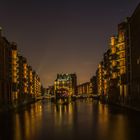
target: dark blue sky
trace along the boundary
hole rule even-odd
[[[44,86],[47,86],[53,83],[56,77],[56,74],[60,72],[67,73],[71,73],[76,72],[78,77],[78,83],[88,81],[93,74],[95,74],[96,69],[99,62],[102,58],[103,53],[107,50],[110,36],[117,33],[117,24],[124,20],[124,19],[132,14],[139,2],[139,0],[80,0],[23,0],[1,0],[0,7],[0,25],[3,29],[3,35],[7,37],[9,41],[13,41],[17,42],[19,50],[23,56],[27,57],[29,63],[38,73]]]

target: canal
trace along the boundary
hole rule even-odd
[[[116,140],[136,140],[140,136],[139,132],[140,128],[140,113],[130,110],[119,108],[119,107],[102,104],[100,102],[89,99],[90,100],[79,100],[69,104],[70,105],[57,105],[49,101],[45,100],[37,102],[34,104],[23,107],[19,110],[9,111],[11,112],[0,113],[0,140],[59,140]]]

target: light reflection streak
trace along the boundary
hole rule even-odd
[[[101,104],[95,101],[87,100],[78,100],[78,101],[71,103],[67,105],[61,105],[52,103],[44,104],[38,102],[18,112],[9,114],[7,118],[9,121],[1,123],[2,126],[7,126],[9,137],[11,137],[15,140],[39,140],[43,135],[43,139],[48,139],[60,136],[64,138],[64,136],[82,138],[86,136],[92,137],[101,139],[105,138],[109,140],[118,140],[116,139],[125,140],[129,140],[129,136],[132,136],[135,132],[133,131],[135,127],[140,125],[139,121],[129,119],[129,115],[127,116],[117,108],[111,107],[111,108],[107,105]],[[0,137],[6,137],[4,133],[0,133]],[[134,118],[139,118],[135,114]],[[2,128],[0,132],[3,132]],[[133,126],[133,128],[130,127]]]

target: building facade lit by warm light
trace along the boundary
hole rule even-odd
[[[109,92],[110,86],[111,73],[110,72],[112,67],[109,65],[113,62],[110,61],[110,49],[108,50],[104,53],[103,60],[103,80],[104,78],[103,83],[103,90],[104,96],[107,96],[108,92]],[[113,65],[115,66],[114,63]]]
[[[104,83],[103,79],[104,81],[103,77],[104,71],[103,66],[103,62],[99,62],[101,63],[99,64],[96,72],[97,82],[97,92],[99,96],[104,95],[104,90],[103,85],[104,87],[103,81]]]
[[[10,50],[11,54],[10,57],[11,55],[11,57],[9,61],[11,60],[11,66],[10,64],[11,68],[11,73],[8,74],[12,76],[10,76],[11,78],[10,77],[11,89],[11,96],[12,102],[18,101],[18,96],[19,92],[18,87],[19,82],[18,81],[19,76],[18,75],[18,54],[17,47],[16,43],[12,43],[11,46],[11,52]]]
[[[123,103],[127,101],[127,98],[129,94],[128,92],[129,90],[129,66],[129,55],[128,34],[129,36],[128,27],[128,21],[127,21],[120,23],[118,26],[118,33],[116,36],[112,36],[110,39],[109,49],[105,52],[103,58],[102,63],[100,63],[98,68],[97,70],[98,94],[104,96],[105,96],[110,100],[114,102],[121,102]]]
[[[38,75],[34,70],[33,72],[33,93],[35,98],[41,96],[41,83],[40,79]]]
[[[129,75],[127,74],[129,69],[127,69],[128,67],[127,63],[128,65],[129,61],[128,63],[129,54],[129,50],[128,52],[129,48],[128,44],[129,38],[128,40],[129,35],[128,28],[128,22],[126,22],[128,21],[124,22],[118,25],[118,42],[117,46],[118,50],[118,60],[119,70],[118,74],[119,78],[119,85],[120,97],[120,101],[124,103],[125,102],[127,101],[127,98],[129,94],[128,95],[128,91]]]
[[[96,95],[97,93],[97,77],[96,76],[92,76],[90,80],[90,82],[91,94]]]
[[[0,62],[0,104],[10,104],[18,101],[18,92],[19,94],[18,85],[18,56],[17,47],[16,43],[10,42],[4,37],[2,35],[2,29],[0,29]]]
[[[127,92],[129,91],[128,88],[129,88],[128,86],[129,82],[128,77],[129,76],[128,73],[129,73],[128,68],[129,67],[128,64],[129,63],[128,60],[129,55],[128,36],[129,35],[128,30],[128,22],[127,21],[120,23],[118,26],[118,32],[117,36],[112,36],[110,40],[110,46],[109,51],[110,49],[110,71],[109,84],[108,97],[112,99],[113,101],[118,102],[122,102],[122,103],[126,102],[127,98],[129,93]]]
[[[132,106],[139,107],[140,109],[140,55],[140,25],[139,27],[140,21],[140,3],[130,18],[128,18],[123,22],[119,24],[118,25],[118,30],[117,34],[111,37],[108,50],[105,52],[101,63],[99,65],[96,73],[97,81],[97,93],[103,97],[104,97],[110,102],[118,103]]]
[[[54,83],[54,92],[56,96],[57,98],[57,96],[60,97],[71,96],[75,94],[76,94],[77,78],[76,74],[57,74],[57,77]]]
[[[34,97],[33,88],[33,71],[31,66],[28,66],[28,92],[31,97]]]
[[[12,43],[8,41],[5,37],[2,36],[2,29],[0,28],[0,72],[0,105],[12,105],[10,104],[16,105],[20,104],[25,101],[27,101],[27,102],[41,95],[41,84],[39,76],[37,75],[35,71],[33,73],[32,67],[28,65],[27,59],[18,53],[17,44],[13,42]]]
[[[85,82],[87,83],[83,83],[77,86],[78,95],[87,95],[92,94],[93,90],[92,92],[92,83],[90,82]]]
[[[54,95],[54,84],[53,86],[50,86],[46,89],[47,91],[46,90],[47,94],[52,95]]]

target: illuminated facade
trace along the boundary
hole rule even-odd
[[[123,104],[138,107],[140,108],[140,46],[140,26],[139,28],[140,20],[140,3],[131,17],[126,19],[125,21],[119,24],[118,25],[118,31],[116,36],[112,36],[110,39],[109,49],[105,52],[102,62],[102,63],[99,64],[96,74],[97,80],[97,93],[102,96],[106,96],[108,101],[111,102]]]
[[[81,95],[92,94],[92,86],[91,82],[88,82],[81,84],[77,86],[78,95]]]
[[[120,24],[119,23],[118,30],[118,42],[117,46],[118,50],[117,55],[118,53],[118,59],[119,73],[118,71],[119,79],[119,83],[120,97],[120,101],[124,103],[127,101],[128,93],[129,95],[128,90],[129,77],[128,72],[129,69],[128,65],[129,61],[128,63],[129,52],[128,49],[129,51],[128,45],[129,37],[128,26],[128,22],[126,22],[128,21],[124,22]]]
[[[24,56],[19,56],[19,88],[21,93],[25,98],[27,96],[28,90],[28,82],[27,67],[27,62],[26,58],[22,57]]]
[[[90,79],[90,82],[91,94],[97,94],[97,78],[98,77],[94,76]]]
[[[19,66],[19,74],[18,72],[19,76],[19,84],[20,96],[19,94],[20,98],[21,101],[29,98],[31,93],[30,92],[30,83],[29,79],[30,81],[29,72],[28,73],[29,69],[31,69],[31,67],[29,67],[27,63],[27,59],[26,58],[22,56],[18,56],[19,58],[19,62],[18,60]]]
[[[113,62],[110,62],[110,58],[111,60],[110,55],[110,49],[109,49],[104,53],[103,60],[103,80],[104,78],[103,83],[103,94],[104,92],[103,96],[107,96],[110,88],[110,84],[111,74],[110,73],[111,69],[110,64]]]
[[[19,86],[20,90],[21,98],[26,99],[24,98],[28,99],[31,98],[35,98],[41,95],[41,84],[39,76],[37,75],[35,71],[33,71],[31,66],[28,65],[27,60],[27,59],[22,56],[19,56],[19,78],[20,76],[19,81]]]
[[[41,82],[39,77],[35,71],[33,71],[33,93],[35,98],[41,96]]]
[[[118,25],[118,32],[117,36],[112,36],[110,39],[110,46],[106,53],[104,54],[103,63],[103,90],[104,96],[107,96],[110,101],[114,102],[123,103],[127,102],[128,97],[129,95],[128,91],[129,85],[129,63],[129,47],[128,43],[129,39],[128,25],[128,21],[124,22],[122,22],[122,23]]]
[[[97,92],[99,96],[104,95],[104,86],[103,81],[104,83],[103,79],[104,81],[103,76],[104,72],[103,63],[104,62],[99,62],[101,63],[98,65],[98,68],[96,72],[97,82]]]
[[[47,90],[47,94],[54,95],[54,86],[50,86],[45,90]]]
[[[76,74],[57,74],[57,78],[54,83],[54,92],[56,96],[57,98],[57,96],[60,97],[66,97],[71,96],[75,94],[76,94],[77,78]]]
[[[28,92],[31,97],[34,97],[33,88],[33,71],[31,66],[28,66]]]
[[[17,47],[16,43],[12,43],[8,42],[6,38],[2,36],[1,32],[0,34],[0,60],[1,58],[0,65],[0,104],[9,104],[14,103],[18,101],[18,68],[18,60],[17,51]]]
[[[1,31],[2,29],[0,28],[0,72],[0,105],[8,104],[11,105],[11,104],[16,105],[20,104],[25,101],[27,102],[41,95],[41,84],[39,76],[34,72],[32,71],[32,67],[28,65],[26,58],[22,57],[24,56],[19,55],[17,48],[17,44],[13,42],[12,43],[8,41],[5,37],[2,36]]]
[[[10,50],[11,54],[10,56],[11,58],[10,57],[11,62],[11,66],[10,64],[11,68],[10,70],[11,72],[9,73],[10,77],[11,89],[11,98],[12,102],[18,102],[18,94],[19,96],[18,83],[19,85],[18,78],[19,78],[18,75],[18,54],[17,47],[16,43],[12,43],[11,46],[11,52]]]
[[[123,103],[127,102],[129,95],[130,73],[130,64],[129,42],[129,35],[128,24],[128,20],[118,25],[118,33],[116,36],[112,36],[110,39],[109,49],[105,52],[103,58],[102,62],[98,65],[98,68],[96,72],[97,82],[97,92],[103,99],[108,98],[109,101]]]
[[[105,69],[105,70],[107,74],[108,75],[105,75],[106,80],[108,84],[107,85],[108,88],[107,93],[109,100],[114,101],[112,102],[116,102],[118,100],[119,96],[119,85],[118,87],[119,79],[119,65],[118,67],[119,63],[118,61],[119,59],[118,53],[117,42],[117,38],[116,36],[112,36],[110,39],[109,50],[108,48],[109,53],[109,57],[108,55],[109,61],[106,63],[108,63],[106,68]]]

